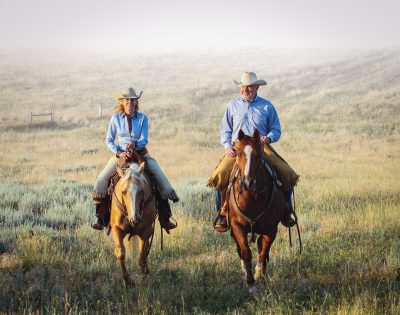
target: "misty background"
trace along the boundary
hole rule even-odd
[[[353,0],[318,1],[316,0],[284,1],[255,0],[246,2],[234,0],[212,0],[194,1],[172,0],[166,1],[112,0],[0,0],[0,49],[15,49],[40,48],[106,50],[110,49],[163,50],[178,50],[186,48],[236,48],[252,46],[291,48],[323,48],[368,49],[394,47],[400,47],[400,20],[398,16],[400,9],[400,1],[392,0],[369,1]]]

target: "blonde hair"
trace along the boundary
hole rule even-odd
[[[124,99],[122,98],[120,99],[118,99],[118,103],[114,108],[116,113],[117,112],[123,113],[125,112],[123,102]],[[138,103],[136,107],[136,112],[139,111],[139,101],[137,98]]]

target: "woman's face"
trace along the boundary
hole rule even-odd
[[[126,115],[131,116],[136,112],[138,104],[138,100],[136,99],[123,99],[123,101],[124,111]]]

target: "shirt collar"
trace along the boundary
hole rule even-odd
[[[136,119],[137,117],[137,111],[132,117]],[[123,112],[121,115],[122,117],[126,117],[127,115]]]
[[[242,97],[242,101],[245,103],[250,104],[252,104],[256,102],[258,98],[258,95],[256,95],[254,99],[251,101],[250,102],[245,99]]]

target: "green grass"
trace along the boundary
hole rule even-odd
[[[160,251],[160,236],[157,230],[150,258],[151,274],[144,280],[131,259],[130,266],[136,285],[135,289],[124,290],[114,257],[111,238],[104,233],[92,231],[89,225],[92,209],[89,199],[90,187],[68,182],[49,182],[35,189],[7,181],[1,187],[1,208],[5,210],[1,216],[2,278],[0,310],[13,312],[36,311],[58,313],[70,308],[74,312],[106,312],[110,311],[144,313],[261,313],[337,313],[397,313],[400,309],[398,297],[400,293],[400,230],[395,222],[374,222],[375,228],[365,230],[352,228],[352,222],[372,208],[383,206],[390,216],[398,213],[399,195],[377,194],[362,199],[346,195],[314,205],[320,214],[311,208],[302,217],[303,254],[299,257],[297,243],[291,251],[283,230],[273,246],[265,283],[260,285],[261,293],[255,297],[248,295],[233,243],[228,234],[217,234],[211,229],[210,214],[210,194],[196,182],[181,186],[180,194],[185,202],[174,208],[180,227],[164,240],[164,251]],[[324,221],[316,219],[322,215],[334,220],[345,216],[345,228],[324,230]],[[25,197],[16,203],[6,199],[7,194],[15,196],[23,192]],[[307,195],[299,201],[301,209],[307,209]],[[5,215],[13,210],[14,215]],[[319,221],[322,227],[315,228]]]
[[[399,53],[395,50],[363,52],[269,51],[254,52],[250,66],[269,83],[259,91],[274,103],[279,113],[283,129],[282,140],[274,146],[302,176],[295,192],[304,252],[300,255],[295,232],[293,248],[289,246],[287,230],[281,226],[272,248],[265,282],[257,284],[261,292],[254,296],[249,295],[233,240],[228,233],[218,235],[212,227],[215,211],[212,191],[205,187],[208,177],[223,153],[219,140],[218,128],[226,102],[239,91],[230,82],[238,77],[249,60],[247,53],[179,55],[163,56],[163,62],[156,62],[157,56],[126,55],[122,60],[114,56],[47,56],[46,61],[33,55],[27,58],[5,54],[0,63],[0,68],[11,72],[9,78],[0,82],[0,176],[0,313],[31,314],[44,313],[193,314],[400,314],[400,167],[399,106],[400,102]],[[95,177],[111,155],[105,147],[104,139],[109,116],[98,120],[96,104],[110,102],[115,92],[136,78],[139,89],[145,89],[141,109],[150,116],[150,153],[157,159],[173,182],[181,201],[172,207],[179,227],[164,237],[164,250],[160,251],[161,237],[158,224],[149,260],[151,274],[144,279],[131,256],[128,265],[136,287],[124,289],[114,255],[112,237],[89,228],[94,216],[91,194]],[[28,112],[46,112],[50,107],[55,110],[55,123],[39,122],[29,125]],[[30,98],[15,96],[15,87],[23,88]],[[256,246],[252,245],[254,264],[256,257]]]

